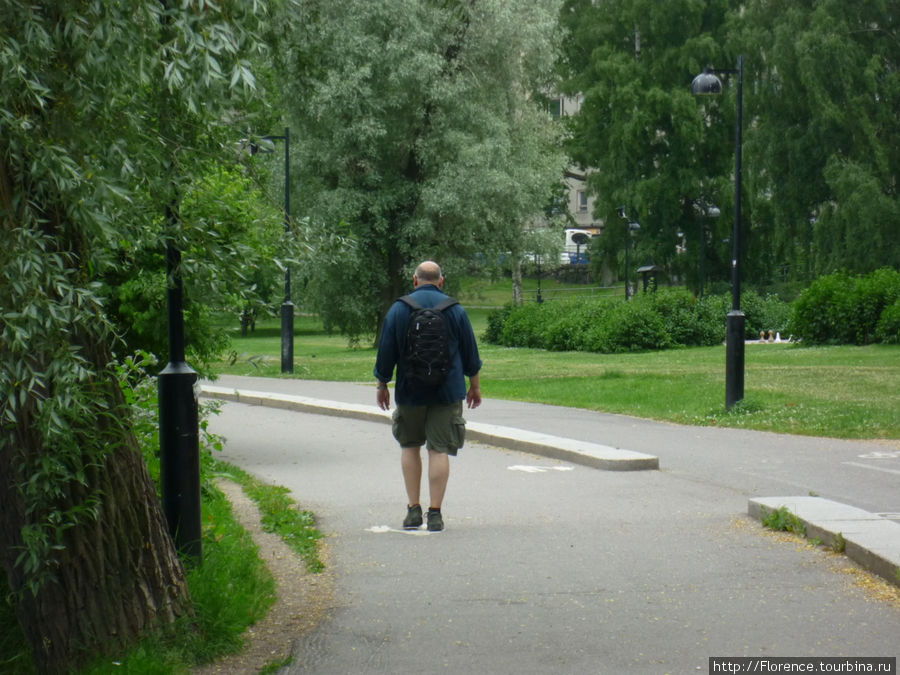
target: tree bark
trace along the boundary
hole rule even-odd
[[[523,290],[522,267],[520,256],[513,254],[513,258],[511,267],[512,285],[512,293],[514,305],[519,306],[523,304]]]
[[[85,430],[101,428],[113,449],[100,459],[85,455],[85,481],[70,481],[58,486],[57,507],[63,510],[91,504],[90,500],[99,496],[94,518],[86,512],[62,535],[63,548],[53,555],[54,581],[42,583],[34,592],[29,586],[30,576],[16,560],[23,546],[23,529],[35,524],[37,515],[29,511],[21,486],[30,478],[23,469],[35,461],[53,461],[53,448],[43,447],[40,436],[28,427],[27,417],[18,419],[14,429],[6,428],[0,459],[0,560],[15,598],[17,617],[32,651],[39,673],[64,673],[98,654],[123,647],[147,630],[169,623],[191,611],[184,571],[168,532],[157,494],[132,431],[119,421],[85,420]],[[125,401],[117,382],[110,377],[96,388],[116,417],[121,415]],[[94,364],[109,363],[109,353],[103,348],[95,350]]]

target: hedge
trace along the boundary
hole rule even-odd
[[[506,346],[540,348],[555,351],[575,350],[610,353],[662,349],[683,346],[710,345],[720,343],[725,340],[725,318],[731,302],[730,296],[710,296],[699,301],[685,289],[661,289],[655,293],[637,295],[628,302],[605,298],[583,299],[573,298],[539,304],[531,303],[517,307],[507,306],[489,315],[485,341]],[[751,291],[744,295],[744,305],[747,318],[747,337],[752,339],[758,336],[760,330],[784,331],[789,314],[788,306],[773,296],[764,298]]]
[[[654,293],[636,295],[628,302],[613,298],[570,299],[505,307],[490,314],[484,339],[488,342],[513,347],[530,347],[557,351],[574,350],[610,353],[664,349],[673,347],[714,345],[724,342],[726,316],[732,305],[731,294],[712,295],[699,300],[684,289],[660,289]],[[745,338],[751,340],[771,331],[808,344],[841,344],[900,343],[900,272],[884,267],[866,276],[851,276],[843,272],[821,277],[803,291],[794,303],[786,303],[774,295],[763,296],[750,289],[743,293],[740,304],[746,320]]]

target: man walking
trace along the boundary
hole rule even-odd
[[[430,507],[427,514],[427,530],[434,532],[442,531],[444,526],[441,508],[449,476],[449,456],[456,456],[464,441],[465,423],[462,414],[462,399],[470,409],[481,405],[479,373],[482,364],[471,324],[465,311],[458,303],[447,306],[449,298],[442,291],[444,280],[439,266],[434,261],[425,261],[418,266],[413,277],[414,292],[395,302],[387,313],[378,350],[374,373],[377,383],[377,403],[382,410],[390,410],[390,394],[387,384],[392,379],[395,365],[397,369],[395,392],[397,406],[393,414],[393,434],[401,447],[401,467],[408,499],[407,514],[403,522],[404,529],[418,528],[423,522],[420,494],[422,470],[421,446],[425,443],[428,451],[428,472]],[[427,381],[414,363],[416,356],[408,349],[413,341],[409,319],[415,311],[414,306],[433,309],[442,304],[447,307],[440,311],[446,331],[447,357],[446,376],[436,384]],[[469,380],[468,392],[465,381],[467,376]]]

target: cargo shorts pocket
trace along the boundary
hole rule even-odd
[[[392,433],[394,437],[398,442],[402,444],[401,433],[401,412],[399,407],[393,411],[392,416]]]
[[[461,416],[455,416],[452,421],[452,432],[454,439],[454,443],[457,449],[462,448],[463,447],[466,433],[466,420]]]

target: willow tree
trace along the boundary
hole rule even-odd
[[[768,238],[773,260],[791,279],[807,280],[842,269],[866,274],[884,266],[900,267],[900,201],[897,194],[900,183],[900,37],[896,4],[882,0],[849,3],[832,0],[779,3],[751,0],[732,21],[730,40],[747,54],[747,79],[753,82],[754,94],[748,101],[748,117],[754,120],[755,131],[748,149],[748,195],[752,206],[772,230]]]
[[[19,620],[40,672],[66,671],[99,651],[120,647],[144,631],[192,612],[182,564],[169,536],[156,493],[131,428],[126,403],[114,371],[115,330],[106,313],[99,279],[122,262],[127,247],[148,234],[196,171],[195,153],[207,159],[222,145],[216,142],[222,111],[238,109],[238,98],[254,84],[246,55],[258,45],[253,32],[260,26],[259,5],[239,1],[170,3],[146,0],[123,3],[76,0],[5,2],[0,7],[0,277],[0,557]],[[188,239],[188,227],[169,235]]]
[[[606,223],[598,251],[609,265],[621,269],[629,239],[628,221],[620,219],[616,209],[624,204],[630,221],[640,221],[632,270],[649,258],[679,273],[696,285],[704,253],[708,275],[728,279],[727,252],[722,242],[730,228],[733,213],[732,182],[735,107],[733,93],[705,103],[690,94],[690,80],[706,66],[730,68],[735,60],[724,51],[728,9],[739,4],[731,0],[622,0],[616,1],[566,0],[560,19],[572,34],[565,44],[565,92],[584,96],[580,113],[571,119],[572,133],[569,149],[575,161],[588,172],[588,189],[596,195],[595,216]],[[711,203],[721,208],[721,217],[715,220],[704,219],[704,207]],[[675,254],[679,244],[687,244],[683,254]]]
[[[772,2],[768,0],[565,0],[561,19],[572,35],[565,43],[566,91],[585,96],[581,112],[573,121],[572,154],[590,172],[589,185],[597,196],[597,216],[605,219],[604,253],[623,256],[627,227],[614,211],[622,203],[641,224],[638,240],[639,260],[648,254],[693,280],[704,266],[711,277],[728,279],[729,244],[724,243],[733,220],[734,136],[736,106],[735,75],[723,75],[724,95],[699,99],[690,95],[690,81],[705,67],[734,69],[739,53],[744,57],[743,141],[742,274],[748,284],[768,285],[786,278],[802,282],[839,268],[861,272],[900,264],[900,209],[898,205],[900,54],[895,4],[884,0]],[[710,201],[720,207],[721,218],[706,221],[703,216]],[[688,246],[680,255],[675,252],[682,241]]]
[[[463,0],[311,0],[283,52],[293,139],[294,208],[327,228],[345,227],[350,242],[341,262],[310,267],[307,292],[328,323],[356,335],[371,332],[391,301],[408,289],[412,268],[421,258],[437,258],[451,275],[478,254],[489,260],[522,253],[523,227],[543,211],[565,167],[558,131],[540,97],[550,89],[558,41],[557,1]]]

